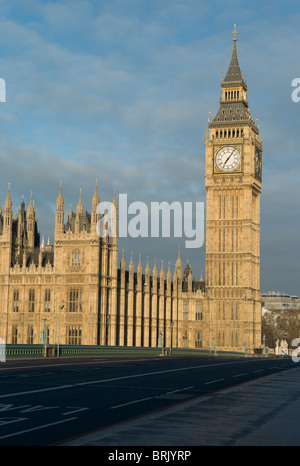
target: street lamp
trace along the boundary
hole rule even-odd
[[[64,305],[62,305],[59,307],[59,311],[58,326],[58,337],[57,352],[57,357],[59,357],[59,347],[60,331],[60,312],[64,307]]]

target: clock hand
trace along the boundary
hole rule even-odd
[[[233,153],[235,149],[230,153],[230,154],[226,160],[224,164],[225,166],[226,164],[230,158]]]

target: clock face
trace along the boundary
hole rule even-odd
[[[231,172],[235,170],[239,167],[241,160],[241,156],[239,151],[234,147],[230,146],[226,146],[221,149],[217,152],[216,159],[216,164],[218,168],[224,172]]]
[[[258,177],[262,176],[261,175],[261,158],[260,153],[258,149],[256,149],[255,156],[255,175]]]

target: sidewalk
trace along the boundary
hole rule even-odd
[[[206,396],[182,403],[167,409],[81,437],[68,441],[62,445],[69,446],[210,446],[214,445],[219,446],[300,446],[300,365],[295,364],[295,368],[287,370],[249,382]]]

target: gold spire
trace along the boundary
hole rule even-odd
[[[62,194],[62,185],[60,180],[59,196],[58,194],[57,201],[57,205],[62,205],[64,204],[64,200]]]
[[[233,41],[236,42],[237,40],[236,36],[238,33],[236,29],[236,24],[234,24],[234,31],[232,32],[233,36]]]
[[[10,194],[10,183],[8,183],[8,192],[7,197],[5,201],[5,210],[11,210],[12,206],[12,202]]]
[[[182,262],[180,256],[180,246],[178,246],[178,257],[176,263],[176,268],[178,268],[182,267]]]
[[[81,197],[81,191],[82,191],[80,187],[79,203],[78,201],[77,210],[77,214],[82,214],[83,212],[83,207]]]
[[[92,204],[94,208],[96,208],[100,202],[100,198],[98,194],[97,186],[98,180],[96,179],[95,189],[94,194],[92,200]]]
[[[142,273],[142,269],[141,258],[141,254],[139,254],[139,262],[137,267],[137,271],[140,273]]]
[[[154,260],[153,274],[156,274],[157,272],[156,261],[156,257]]]
[[[147,263],[145,268],[145,272],[148,273],[150,273],[149,263],[148,259],[148,255],[147,258]]]

